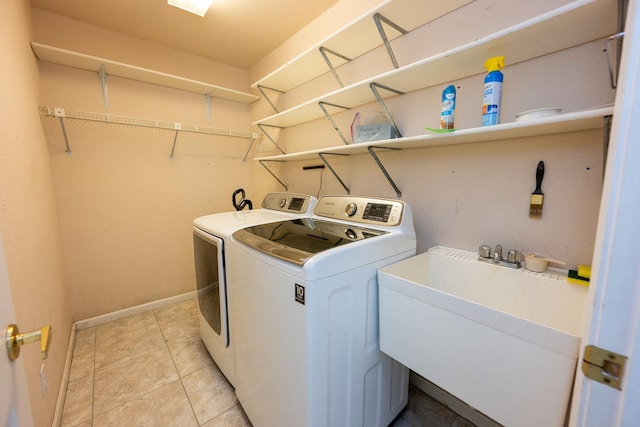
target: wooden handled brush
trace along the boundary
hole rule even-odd
[[[544,175],[544,161],[539,161],[536,172],[536,187],[534,191],[531,195],[530,204],[529,216],[533,218],[538,218],[542,216],[542,212],[543,202],[544,195],[541,189],[541,186]]]

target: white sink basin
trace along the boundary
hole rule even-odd
[[[424,253],[379,270],[380,326],[380,342],[381,350],[476,409],[506,426],[563,426],[569,401],[579,349],[582,318],[587,288],[566,282],[566,270],[557,270],[540,273],[512,269],[478,261],[476,253],[443,247],[435,247]]]

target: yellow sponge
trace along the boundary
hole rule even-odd
[[[590,279],[579,275],[577,270],[569,270],[567,280],[569,283],[576,284],[588,287]]]
[[[590,279],[591,273],[591,266],[583,265],[579,265],[578,268],[577,272],[579,276]]]

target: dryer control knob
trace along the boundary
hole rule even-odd
[[[346,215],[350,217],[354,215],[357,211],[357,207],[356,203],[350,203],[345,207],[345,211]]]
[[[286,198],[283,198],[281,199],[279,204],[280,208],[284,208],[286,206],[287,200]]]

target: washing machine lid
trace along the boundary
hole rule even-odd
[[[389,232],[341,223],[307,218],[301,218],[262,224],[248,227],[233,233],[233,237],[240,242],[267,254],[301,266],[311,257],[316,254],[336,247],[387,234]]]

